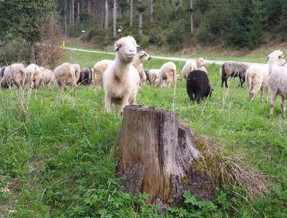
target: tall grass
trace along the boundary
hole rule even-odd
[[[33,217],[154,217],[159,216],[155,205],[145,205],[144,200],[146,195],[132,196],[122,192],[115,174],[116,163],[114,157],[117,135],[120,128],[122,118],[117,116],[113,113],[108,115],[104,112],[104,93],[102,89],[95,90],[91,87],[85,87],[79,86],[75,94],[69,90],[61,95],[56,87],[34,90],[30,93],[25,89],[21,95],[16,89],[0,91],[0,216]],[[237,88],[240,79],[230,79],[230,88],[223,90],[220,86],[219,66],[212,65],[208,67],[210,80],[214,90],[212,97],[198,105],[189,101],[185,87],[185,80],[181,81],[173,88],[159,88],[148,85],[141,90],[138,96],[138,104],[159,108],[176,111],[180,121],[188,124],[197,135],[206,135],[221,144],[225,144],[225,152],[239,157],[246,165],[263,173],[273,182],[267,197],[257,198],[252,201],[247,199],[246,191],[236,187],[232,189],[220,189],[212,205],[196,201],[186,193],[186,204],[181,208],[170,208],[165,216],[172,217],[185,217],[194,214],[205,217],[229,217],[233,216],[266,217],[284,217],[287,213],[286,205],[287,199],[287,133],[287,121],[280,118],[279,102],[277,103],[274,117],[269,116],[269,103],[265,102],[260,103],[258,96],[253,103],[248,102],[248,97],[245,88]],[[79,52],[67,53],[65,61],[81,63],[81,67],[93,66],[96,61],[103,59],[114,59],[111,55],[88,54]],[[145,64],[145,68],[158,68],[166,61],[152,60]],[[180,70],[184,63],[178,62],[176,67]]]

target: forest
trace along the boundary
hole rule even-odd
[[[124,35],[133,35],[143,48],[153,47],[173,52],[197,45],[208,46],[219,46],[223,48],[243,49],[250,50],[260,47],[269,42],[279,43],[286,41],[287,21],[287,2],[283,0],[179,0],[60,0],[35,1],[21,0],[2,0],[0,4],[0,28],[2,33],[0,37],[1,51],[5,51],[7,62],[15,61],[12,57],[19,59],[19,51],[15,57],[13,50],[20,51],[22,59],[26,60],[30,58],[32,60],[41,55],[39,50],[35,49],[34,43],[44,42],[48,38],[55,37],[53,43],[60,44],[63,38],[79,38],[93,47],[102,49],[113,44],[114,40]],[[49,23],[51,31],[49,37],[45,30],[49,29]],[[13,49],[6,45],[13,43]]]

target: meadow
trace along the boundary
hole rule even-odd
[[[170,207],[165,214],[159,214],[156,205],[145,205],[146,194],[134,196],[122,192],[119,180],[115,175],[116,163],[114,153],[122,118],[113,114],[106,114],[104,110],[104,91],[100,88],[94,90],[92,86],[87,87],[79,86],[74,94],[71,88],[61,95],[56,86],[32,91],[27,88],[20,93],[15,89],[10,90],[0,89],[0,217],[10,216],[15,217],[287,217],[287,120],[281,118],[278,98],[274,116],[269,116],[270,102],[259,102],[259,96],[249,103],[246,88],[238,88],[239,78],[230,78],[230,86],[227,90],[220,87],[221,83],[218,66],[211,64],[208,68],[210,81],[214,89],[212,96],[200,104],[190,102],[187,95],[184,80],[178,82],[175,88],[159,88],[148,85],[142,88],[138,96],[138,104],[169,110],[176,111],[180,122],[188,124],[197,135],[204,135],[224,146],[224,152],[241,159],[246,166],[265,175],[271,181],[268,196],[250,199],[246,191],[240,187],[218,187],[216,197],[213,202],[196,201],[188,192],[185,196],[185,204],[181,207]],[[108,55],[66,51],[65,61],[81,63],[81,67],[92,66],[100,59],[113,59],[113,55]],[[159,68],[165,61],[153,59],[145,64],[145,68]],[[176,62],[177,67],[180,72],[184,62]]]

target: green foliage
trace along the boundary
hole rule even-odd
[[[21,40],[22,41],[10,41],[10,42],[3,45],[0,57],[0,65],[4,66],[5,65],[6,66],[12,63],[17,62],[24,62],[28,63],[30,54],[29,47],[25,41]]]

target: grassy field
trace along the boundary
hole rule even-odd
[[[253,103],[248,103],[246,88],[236,88],[239,82],[238,78],[230,79],[230,88],[224,89],[220,88],[219,66],[212,65],[208,67],[210,80],[214,90],[212,97],[199,105],[190,102],[185,91],[185,81],[177,82],[175,95],[173,88],[157,88],[149,85],[143,88],[138,96],[138,104],[176,111],[180,121],[188,124],[197,135],[205,135],[225,146],[225,153],[239,157],[248,167],[265,174],[272,184],[266,197],[249,199],[245,190],[239,187],[228,189],[224,187],[218,188],[216,200],[209,203],[194,200],[189,194],[185,195],[186,203],[180,208],[170,208],[166,214],[159,215],[156,205],[144,205],[145,195],[133,196],[122,192],[115,174],[116,163],[114,159],[114,153],[117,135],[120,128],[122,118],[114,114],[107,115],[104,110],[104,93],[102,89],[95,90],[91,87],[79,87],[75,94],[70,89],[61,96],[56,87],[30,91],[27,89],[19,95],[16,89],[0,91],[0,217],[12,216],[17,217],[175,217],[287,217],[287,120],[280,117],[279,102],[277,102],[274,117],[269,116],[269,103],[265,102],[259,103],[258,95]],[[81,63],[82,67],[93,66],[96,61],[108,58],[113,60],[113,56],[75,52],[67,52],[66,61]],[[164,61],[153,60],[145,64],[145,68],[159,68]],[[182,62],[175,63],[180,70],[184,66]]]

